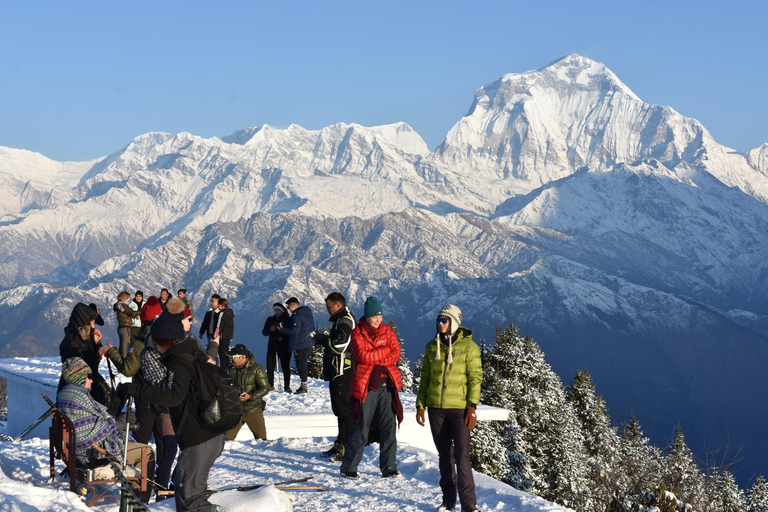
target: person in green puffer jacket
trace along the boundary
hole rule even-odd
[[[262,398],[269,392],[269,385],[266,371],[255,359],[248,349],[242,344],[238,344],[231,348],[227,355],[231,358],[231,363],[227,370],[237,388],[241,393],[240,398],[243,408],[243,416],[238,424],[226,433],[226,440],[235,440],[243,424],[247,424],[256,439],[267,440],[266,429],[263,414],[265,403]]]
[[[425,409],[427,409],[431,431],[439,455],[440,485],[444,499],[437,510],[452,510],[456,505],[456,496],[458,492],[462,512],[477,510],[475,490],[470,458],[470,432],[477,422],[476,407],[480,398],[482,379],[482,366],[480,349],[472,339],[472,331],[461,325],[462,313],[456,305],[446,305],[439,312],[436,323],[436,337],[427,344],[423,360],[420,383],[416,404],[417,409],[416,420],[420,425],[425,426]]]

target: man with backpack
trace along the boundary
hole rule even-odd
[[[226,431],[233,425],[213,426],[206,423],[205,394],[203,373],[224,371],[207,362],[208,358],[194,338],[187,338],[189,318],[185,318],[185,305],[178,299],[172,298],[166,303],[166,308],[152,325],[150,333],[157,349],[162,354],[161,361],[167,368],[166,385],[151,387],[137,383],[121,384],[118,388],[118,393],[122,398],[131,395],[169,409],[178,444],[181,450],[172,479],[175,485],[175,502],[177,511],[215,511],[219,509],[208,501],[206,493],[208,475],[213,464],[223,450]],[[242,412],[238,412],[235,418],[239,421]]]

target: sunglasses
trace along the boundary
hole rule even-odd
[[[439,317],[436,319],[436,323],[439,324],[448,324],[449,320],[449,318],[443,317]]]

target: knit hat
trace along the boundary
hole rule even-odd
[[[90,323],[91,320],[95,320],[98,315],[96,311],[83,303],[78,303],[74,307],[69,320],[69,323],[78,329]]]
[[[450,319],[450,331],[449,331],[451,335],[455,334],[461,324],[462,318],[462,314],[460,309],[455,305],[450,304],[443,307],[439,312],[438,317],[444,317]]]
[[[185,317],[185,310],[186,307],[180,299],[172,298],[166,302],[166,308],[153,322],[150,330],[150,334],[153,339],[186,339],[186,333],[182,321]]]
[[[278,302],[278,303],[273,304],[273,310],[278,308],[282,310],[283,314],[289,313],[289,312],[284,304]]]
[[[369,318],[380,315],[383,315],[382,309],[382,305],[379,299],[374,296],[371,296],[366,299],[364,306],[364,317]]]
[[[62,376],[65,382],[69,384],[74,384],[83,386],[86,382],[87,375],[92,374],[91,369],[83,359],[79,357],[71,357],[64,361],[62,368]]]
[[[450,365],[453,360],[453,346],[454,336],[461,323],[462,317],[461,311],[457,306],[448,304],[439,311],[438,317],[444,317],[450,319],[450,324],[449,335],[445,337],[448,344],[448,351],[446,360],[446,364]],[[436,355],[439,360],[440,356],[440,343],[438,340],[437,347],[437,351]]]

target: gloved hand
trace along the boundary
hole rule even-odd
[[[476,407],[474,406],[467,406],[465,410],[464,423],[470,431],[474,428],[477,422]]]
[[[129,396],[133,396],[136,398],[138,397],[140,390],[140,384],[136,383],[120,383],[114,393],[123,400],[127,400]]]

